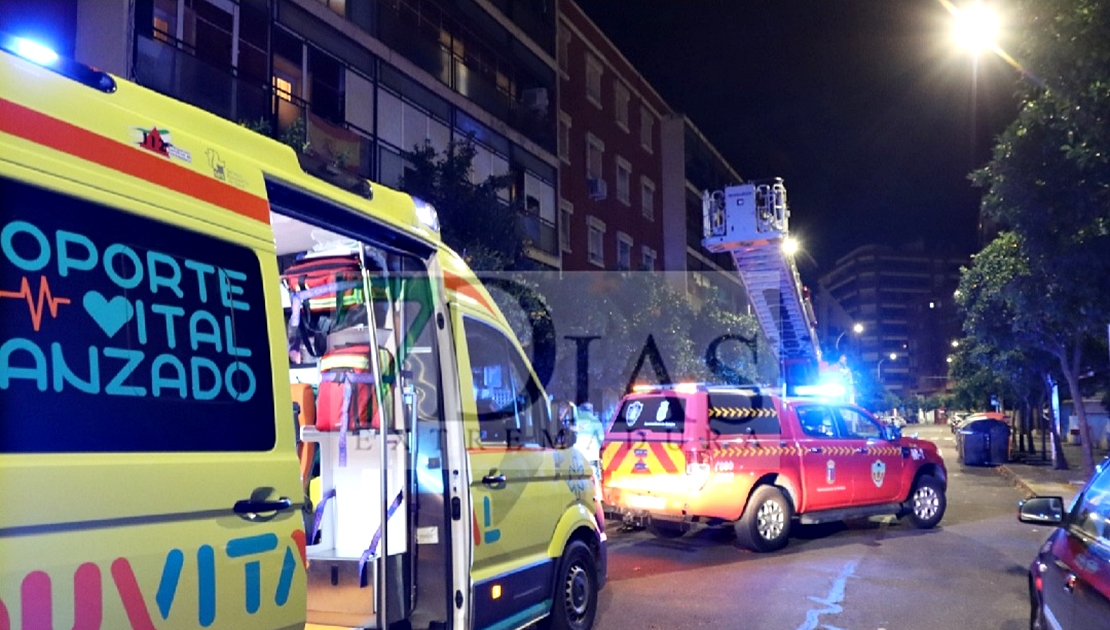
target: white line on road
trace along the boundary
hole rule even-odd
[[[853,560],[844,566],[824,599],[812,596],[808,599],[827,607],[820,609],[815,608],[806,612],[806,621],[796,629],[799,630],[816,630],[820,621],[819,617],[824,614],[840,614],[843,609],[840,605],[844,598],[847,578],[853,574],[859,561]],[[827,624],[822,627],[828,630],[840,630]]]

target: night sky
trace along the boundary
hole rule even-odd
[[[938,0],[577,0],[579,4],[675,111],[684,112],[745,179],[784,178],[791,210],[791,232],[801,240],[808,255],[799,256],[799,268],[809,284],[834,265],[837,259],[862,244],[881,243],[897,246],[921,239],[930,247],[949,247],[965,255],[979,249],[976,228],[981,191],[970,184],[967,173],[989,161],[993,140],[1015,116],[1018,74],[995,57],[985,56],[975,70],[971,57],[955,48],[950,37],[950,16]]]

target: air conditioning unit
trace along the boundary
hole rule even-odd
[[[523,89],[521,96],[521,101],[523,106],[529,109],[544,112],[548,110],[549,105],[548,90],[544,88]]]
[[[605,180],[600,178],[590,178],[587,180],[588,188],[588,192],[591,199],[596,200],[603,200],[607,198],[607,185]]]

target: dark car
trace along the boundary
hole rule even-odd
[[[1110,628],[1110,457],[1098,467],[1095,475],[1066,511],[1063,498],[1036,496],[1020,503],[1019,520],[1027,523],[1053,525],[1057,527],[1042,546],[1029,571],[1030,608],[1030,629],[1089,630]]]

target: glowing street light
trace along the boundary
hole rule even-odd
[[[864,331],[864,327],[861,323],[857,322],[852,325],[851,332],[858,335]],[[849,331],[845,330],[837,338],[835,344],[835,352],[839,355],[839,345],[842,339]]]
[[[994,11],[980,3],[976,3],[962,9],[950,8],[954,11],[955,21],[953,35],[957,45],[968,50],[977,55],[984,50],[997,50],[996,38],[999,32],[1000,20]]]
[[[888,356],[880,359],[877,365],[877,380],[880,384],[882,383],[881,372],[881,367],[884,361],[888,360],[895,361],[897,358],[897,353],[891,352]]]

